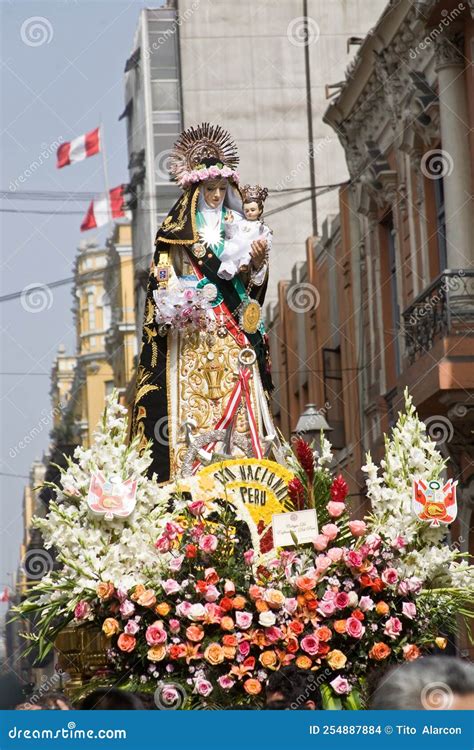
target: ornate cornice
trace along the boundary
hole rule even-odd
[[[463,68],[466,63],[464,55],[464,35],[461,31],[453,29],[446,29],[435,39],[436,70],[437,72],[447,67],[458,67]]]

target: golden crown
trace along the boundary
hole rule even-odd
[[[259,185],[252,185],[246,184],[241,189],[241,193],[244,204],[245,203],[253,202],[254,201],[260,204],[263,204],[268,195],[268,189]]]

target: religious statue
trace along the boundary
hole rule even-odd
[[[146,298],[142,340],[132,421],[132,434],[142,437],[141,446],[151,439],[153,459],[149,472],[156,473],[160,484],[193,473],[217,459],[236,457],[278,458],[281,447],[269,409],[269,396],[272,386],[268,339],[262,318],[261,308],[267,287],[271,233],[261,220],[266,189],[247,185],[243,194],[239,191],[236,147],[229,134],[219,126],[204,124],[183,131],[176,143],[169,161],[171,174],[184,191],[157,232]],[[221,257],[225,249],[226,238],[247,236],[250,251],[243,268],[241,262],[230,278],[221,278]],[[246,205],[246,219],[242,215],[242,203]]]

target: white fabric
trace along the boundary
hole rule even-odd
[[[221,265],[218,271],[218,275],[224,279],[232,279],[238,272],[242,265],[249,265],[251,260],[251,244],[256,240],[267,240],[267,251],[271,245],[271,231],[261,220],[251,221],[243,219],[236,224],[230,223],[226,223],[225,228],[226,240],[225,238],[224,249],[220,257]]]

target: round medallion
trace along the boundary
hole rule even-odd
[[[241,322],[241,326],[245,333],[252,334],[256,333],[260,324],[261,314],[261,308],[258,302],[251,300],[243,308],[240,316]]]
[[[223,301],[223,297],[217,286],[211,282],[207,278],[203,278],[196,284],[196,289],[200,290],[205,299],[210,303],[212,307],[216,307]],[[198,263],[202,263],[202,261],[198,261]]]
[[[203,244],[199,243],[194,243],[191,248],[192,251],[196,258],[202,258],[206,254],[206,250]]]

